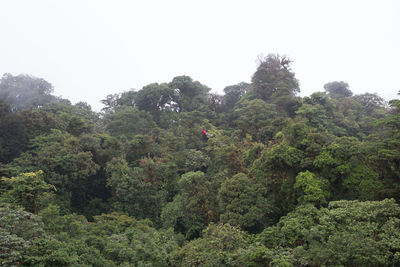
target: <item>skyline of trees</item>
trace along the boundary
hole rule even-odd
[[[370,265],[393,266],[400,264],[400,205],[400,101],[395,99],[387,103],[376,94],[353,95],[348,84],[342,81],[326,83],[324,92],[317,92],[305,97],[297,96],[300,87],[287,57],[271,54],[262,59],[250,82],[227,86],[224,95],[210,93],[210,88],[187,76],[179,76],[167,83],[152,83],[139,90],[109,95],[102,101],[105,106],[101,113],[94,112],[86,103],[71,104],[68,100],[53,97],[50,83],[28,75],[13,76],[7,73],[0,82],[0,238],[0,265],[45,266],[315,266],[327,265],[364,266]],[[214,136],[202,136],[202,127]]]

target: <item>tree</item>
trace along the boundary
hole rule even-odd
[[[250,101],[246,100],[240,103],[235,106],[234,113],[236,118],[233,122],[236,127],[241,130],[241,135],[246,137],[246,134],[250,134],[255,140],[260,141],[266,141],[272,138],[274,134],[274,124],[273,126],[274,119],[277,115],[276,106],[273,104],[268,104],[260,99],[255,99]]]
[[[81,102],[73,105],[68,101],[63,101],[58,101],[49,103],[44,106],[34,110],[24,110],[18,113],[22,118],[23,122],[30,139],[32,139],[42,134],[50,134],[52,129],[57,129],[62,131],[66,131],[76,136],[87,133],[91,133],[95,131],[100,131],[102,127],[99,122],[99,115],[91,110],[91,108],[88,104]]]
[[[224,90],[225,95],[223,97],[223,101],[225,108],[229,111],[233,110],[234,107],[237,102],[248,92],[250,88],[250,84],[243,82],[242,82],[238,84],[225,87]]]
[[[33,241],[31,246],[28,249],[24,257],[23,264],[25,266],[93,266],[100,267],[104,266],[109,267],[115,266],[112,261],[106,260],[99,250],[86,245],[83,240],[70,240],[64,241],[48,238],[41,238]]]
[[[148,112],[140,110],[136,108],[130,107],[126,107],[121,109],[114,113],[109,114],[105,119],[106,128],[111,136],[121,136],[123,135],[129,139],[133,138],[135,135],[142,134],[142,135],[151,134],[156,127],[156,125],[152,117]]]
[[[19,207],[15,207],[5,203],[0,203],[0,265],[7,266],[17,266],[21,264],[24,256],[32,241],[45,236],[45,233],[43,229],[44,225],[38,216],[26,211]]]
[[[400,248],[399,242],[400,234],[393,229],[400,226],[400,206],[392,199],[386,199],[382,201],[348,201],[344,200],[332,202],[325,208],[318,209],[311,205],[300,206],[286,216],[282,217],[277,225],[267,228],[255,239],[277,253],[283,247],[293,250],[291,262],[294,265],[325,266],[394,266],[400,264],[400,259],[398,255]]]
[[[112,259],[117,265],[134,266],[168,266],[168,259],[170,253],[178,248],[177,238],[171,230],[157,231],[149,220],[143,220],[141,221],[137,221],[122,234],[116,234],[109,237],[104,249],[104,253],[108,259]]]
[[[45,225],[46,237],[39,238],[34,240],[24,256],[24,265],[29,266],[69,266],[73,265],[82,266],[114,266],[113,262],[105,259],[100,250],[93,241],[92,236],[92,227],[94,228],[98,225],[94,223],[90,225],[84,216],[74,214],[60,215],[60,208],[55,205],[50,205],[46,208],[41,210],[39,214]],[[97,240],[107,238],[103,233],[97,232]]]
[[[318,205],[325,204],[327,201],[330,195],[329,191],[327,189],[328,181],[317,178],[312,172],[306,171],[304,172],[300,172],[296,177],[296,182],[294,188],[299,190],[299,195],[298,201],[300,204],[311,203]]]
[[[268,204],[262,194],[262,189],[253,180],[248,178],[246,174],[240,173],[235,175],[231,178],[226,180],[221,186],[218,193],[219,207],[221,211],[220,222],[224,223],[228,223],[233,226],[238,226],[245,230],[253,231],[262,230],[264,225],[264,218],[265,210],[268,209]]]
[[[161,114],[165,109],[172,109],[172,101],[174,98],[174,91],[165,83],[160,84],[154,83],[148,85],[144,87],[139,91],[137,93],[135,100],[136,105],[140,110],[144,110],[148,112],[153,115],[155,121],[159,123]]]
[[[101,100],[101,103],[106,107],[102,108],[102,111],[106,113],[111,113],[116,111],[120,106],[119,99],[120,99],[120,95],[118,94],[108,94],[105,99]]]
[[[0,162],[7,163],[11,161],[21,153],[28,146],[29,133],[25,124],[24,123],[24,118],[19,114],[11,111],[11,106],[6,102],[0,99]]]
[[[242,83],[226,87],[224,96],[208,92],[209,88],[187,76],[176,77],[169,83],[152,83],[137,91],[132,90],[106,97],[104,113],[100,114],[92,111],[89,105],[81,102],[74,105],[63,99],[51,100],[51,90],[31,88],[29,84],[39,84],[36,78],[7,76],[0,83],[0,93],[29,91],[35,97],[30,100],[9,93],[14,104],[0,99],[0,176],[6,176],[0,180],[0,266],[292,266],[400,266],[400,209],[396,201],[384,198],[391,197],[400,201],[400,100],[392,100],[389,107],[375,94],[352,96],[345,82],[328,83],[326,92],[316,92],[307,97],[297,97],[298,85],[289,59],[277,54],[262,58],[250,84]],[[212,135],[204,138],[202,128]]]
[[[8,178],[4,177],[2,179],[10,189],[3,195],[2,195],[0,199],[13,203],[17,204],[25,208],[29,212],[36,213],[51,200],[52,196],[51,192],[57,190],[54,186],[45,182],[43,176],[43,171],[39,171],[35,173],[23,173],[15,177]]]
[[[389,102],[391,109],[388,115],[376,121],[375,125],[377,132],[371,135],[368,145],[370,149],[368,155],[368,157],[374,161],[376,165],[376,169],[379,174],[379,176],[384,178],[382,182],[384,183],[386,188],[385,193],[386,197],[393,197],[399,199],[400,186],[399,182],[400,178],[400,122],[400,100],[394,99]]]
[[[326,83],[324,86],[325,91],[333,98],[338,98],[342,97],[343,98],[352,96],[353,94],[349,87],[348,83],[341,81],[333,81],[335,82]]]
[[[252,75],[252,88],[259,99],[260,98],[270,104],[274,98],[281,97],[285,95],[294,96],[299,90],[299,85],[294,73],[290,70],[291,60],[284,56],[281,56],[277,54],[270,54],[265,57],[260,59],[260,62],[256,72]]]
[[[295,204],[295,191],[294,189],[295,179],[300,169],[300,164],[304,155],[302,151],[293,147],[282,141],[264,150],[259,158],[254,161],[250,169],[250,176],[256,180],[258,186],[262,188],[263,196],[267,201],[268,205],[268,209],[265,209],[265,223],[270,224],[279,219],[280,217],[293,209]]]
[[[375,93],[374,94],[368,93],[363,93],[365,94],[355,95],[353,98],[360,103],[363,107],[365,113],[370,114],[377,110],[385,108],[387,104],[384,99],[379,96]]]
[[[301,107],[295,113],[308,120],[308,124],[312,127],[314,127],[320,130],[331,130],[334,128],[332,120],[332,114],[331,110],[333,109],[333,105],[326,94],[321,92],[316,92],[318,93],[314,93],[309,97],[304,97],[302,103]]]
[[[189,172],[182,175],[178,182],[178,187],[180,191],[174,198],[173,202],[168,203],[162,210],[161,219],[163,222],[164,227],[169,228],[170,227],[181,233],[185,234],[187,239],[192,239],[199,236],[201,232],[211,221],[215,220],[216,214],[216,197],[217,193],[211,180],[202,172],[199,171],[195,172]]]
[[[370,166],[365,163],[366,162],[365,153],[366,149],[365,145],[353,137],[342,137],[340,138],[336,138],[334,142],[325,147],[319,155],[315,157],[314,165],[320,173],[320,177],[329,181],[332,192],[332,196],[336,199],[340,199],[344,198],[351,199],[357,199],[372,200],[376,198],[382,189],[382,184],[376,171]]]
[[[131,216],[141,219],[150,218],[155,222],[159,216],[161,203],[158,191],[160,185],[158,181],[158,175],[153,171],[154,167],[154,163],[151,160],[143,162],[140,167],[130,168],[125,160],[116,157],[107,164],[107,185],[112,191],[115,202],[115,208],[120,211],[125,212]]]
[[[11,104],[14,111],[18,110],[36,108],[40,107],[49,102],[56,100],[56,98],[51,94],[53,90],[52,85],[43,79],[27,75],[22,75],[14,76],[6,72],[1,79],[0,84],[0,98],[7,101]]]
[[[231,226],[228,224],[210,224],[203,232],[202,237],[188,243],[179,250],[175,251],[172,255],[172,266],[243,266],[239,260],[241,251],[247,248],[250,243],[248,235],[244,232],[235,227]]]
[[[205,172],[210,163],[210,161],[209,157],[202,152],[198,150],[192,149],[188,149],[190,150],[185,151],[186,160],[185,161],[185,170],[186,172],[195,171],[201,171]]]
[[[130,165],[135,167],[139,166],[140,160],[145,157],[150,155],[150,154],[153,150],[154,142],[150,136],[146,135],[135,135],[131,141],[127,144],[127,148],[126,159]]]
[[[179,112],[185,112],[192,111],[198,108],[202,105],[206,104],[207,100],[207,93],[211,90],[206,86],[197,81],[193,81],[191,77],[187,76],[179,76],[174,78],[168,85],[175,93],[173,101],[176,103],[174,109]]]
[[[100,167],[94,160],[92,152],[85,149],[85,142],[80,142],[80,138],[71,135],[67,133],[63,133],[58,130],[53,130],[51,134],[45,135],[40,135],[31,141],[31,149],[23,153],[19,158],[15,159],[13,163],[19,165],[19,172],[33,172],[43,170],[44,180],[48,183],[54,185],[57,189],[58,201],[64,201],[67,207],[76,207],[82,205],[87,195],[84,189],[89,188],[88,184],[89,178],[96,174]]]

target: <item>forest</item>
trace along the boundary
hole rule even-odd
[[[85,102],[74,103],[53,94],[54,89],[49,81],[26,74],[17,75],[3,74],[0,84],[0,266],[400,266],[400,99],[388,101],[373,93],[353,94],[348,83],[341,81],[328,81],[320,91],[304,97],[299,96],[299,83],[291,66],[292,60],[279,54],[270,54],[260,59],[250,83],[243,82],[225,87],[224,94],[211,93],[210,88],[188,76],[178,76],[167,82],[149,84],[138,90],[130,90],[104,96],[102,112],[96,112]]]

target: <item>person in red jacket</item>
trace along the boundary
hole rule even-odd
[[[208,136],[206,137],[210,136],[208,137],[213,137],[213,135],[208,133],[202,128],[202,132],[203,136]]]

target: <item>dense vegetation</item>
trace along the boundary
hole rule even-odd
[[[137,91],[129,91],[108,96],[102,101],[105,106],[101,113],[93,112],[85,102],[72,105],[69,101],[52,95],[52,85],[45,80],[26,75],[5,74],[0,81],[0,149],[0,180],[0,266],[400,266],[400,110],[400,100],[392,100],[388,104],[376,94],[353,95],[346,82],[331,82],[324,85],[325,92],[317,92],[307,97],[298,97],[299,84],[291,68],[289,59],[278,55],[269,55],[262,59],[250,82],[225,87],[223,95],[210,93],[210,88],[186,76],[175,77],[170,83],[150,84]],[[203,136],[202,128],[214,136]]]

